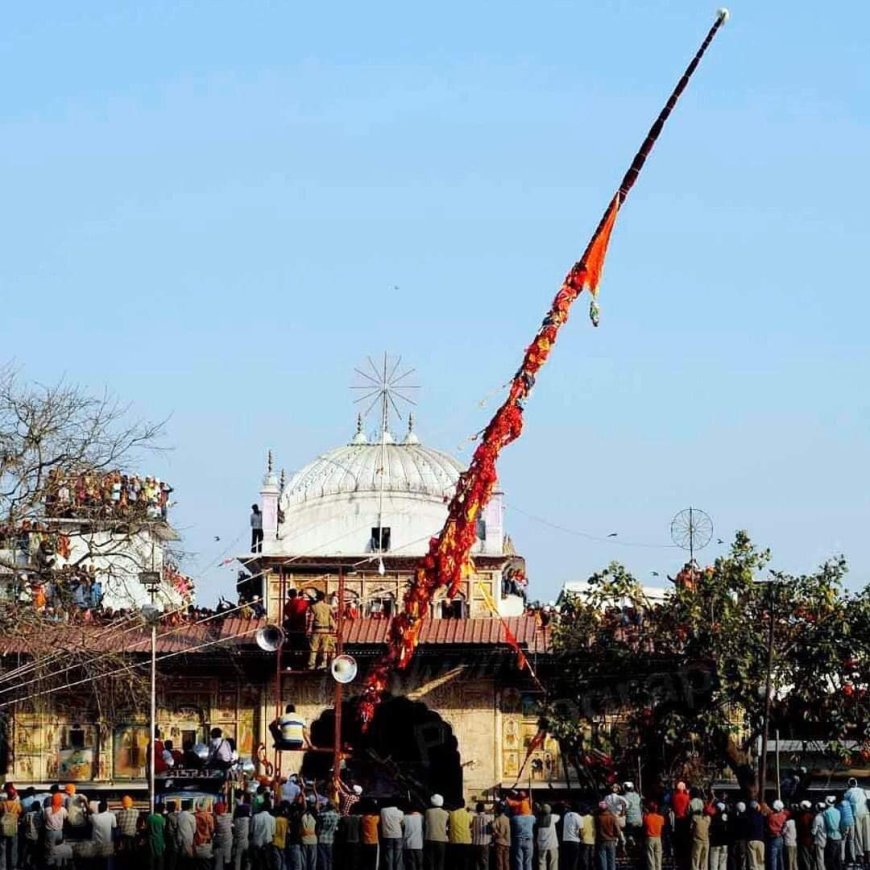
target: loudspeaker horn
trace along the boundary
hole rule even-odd
[[[268,624],[257,630],[255,637],[257,645],[263,650],[267,652],[275,652],[285,643],[285,636],[284,632],[279,626],[272,624]]]
[[[354,657],[345,654],[336,657],[333,661],[331,667],[331,674],[335,681],[341,684],[347,684],[353,681],[358,673],[358,666]]]

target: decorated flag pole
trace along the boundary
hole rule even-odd
[[[547,360],[562,325],[567,322],[570,306],[585,288],[591,295],[590,316],[594,325],[598,325],[599,313],[597,295],[607,248],[619,209],[626,199],[669,116],[710,44],[729,16],[727,9],[720,9],[714,23],[647,135],[604,213],[581,258],[571,268],[531,344],[526,348],[521,366],[512,379],[507,397],[484,430],[469,467],[460,477],[448,510],[448,517],[439,535],[431,540],[428,552],[416,567],[414,580],[404,597],[403,608],[390,623],[387,651],[369,673],[359,705],[359,712],[364,728],[370,723],[393,670],[407,667],[417,645],[420,629],[436,590],[446,585],[450,595],[455,594],[463,578],[470,575],[472,568],[470,556],[477,534],[476,520],[490,499],[497,480],[496,462],[502,450],[522,433],[524,404],[534,384],[537,373]]]

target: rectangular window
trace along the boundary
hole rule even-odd
[[[391,531],[390,527],[372,527],[371,532],[371,550],[374,552],[386,552],[390,550],[390,535]]]
[[[478,539],[482,541],[486,541],[486,522],[483,518],[479,518],[476,523],[476,534]]]
[[[115,779],[140,779],[146,776],[146,768],[147,748],[150,737],[150,727],[146,725],[134,724],[117,725],[113,732],[113,773]]]

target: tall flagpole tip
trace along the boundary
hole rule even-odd
[[[723,24],[727,22],[730,17],[730,13],[727,7],[722,7],[717,10],[718,17]]]

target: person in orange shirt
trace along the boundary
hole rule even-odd
[[[375,801],[368,802],[362,815],[360,833],[361,838],[362,870],[377,870],[379,845],[379,829],[380,815]]]
[[[527,792],[514,789],[508,795],[505,799],[505,803],[510,811],[510,815],[532,815],[531,802]]]
[[[11,869],[18,866],[18,830],[22,807],[15,787],[10,781],[4,785],[5,798],[0,805],[2,809],[2,821],[0,825],[0,848],[3,852],[0,856],[0,864]]]
[[[666,822],[664,816],[660,814],[657,802],[650,802],[647,812],[643,815],[643,829],[646,840],[646,852],[647,870],[662,870],[662,834]]]

